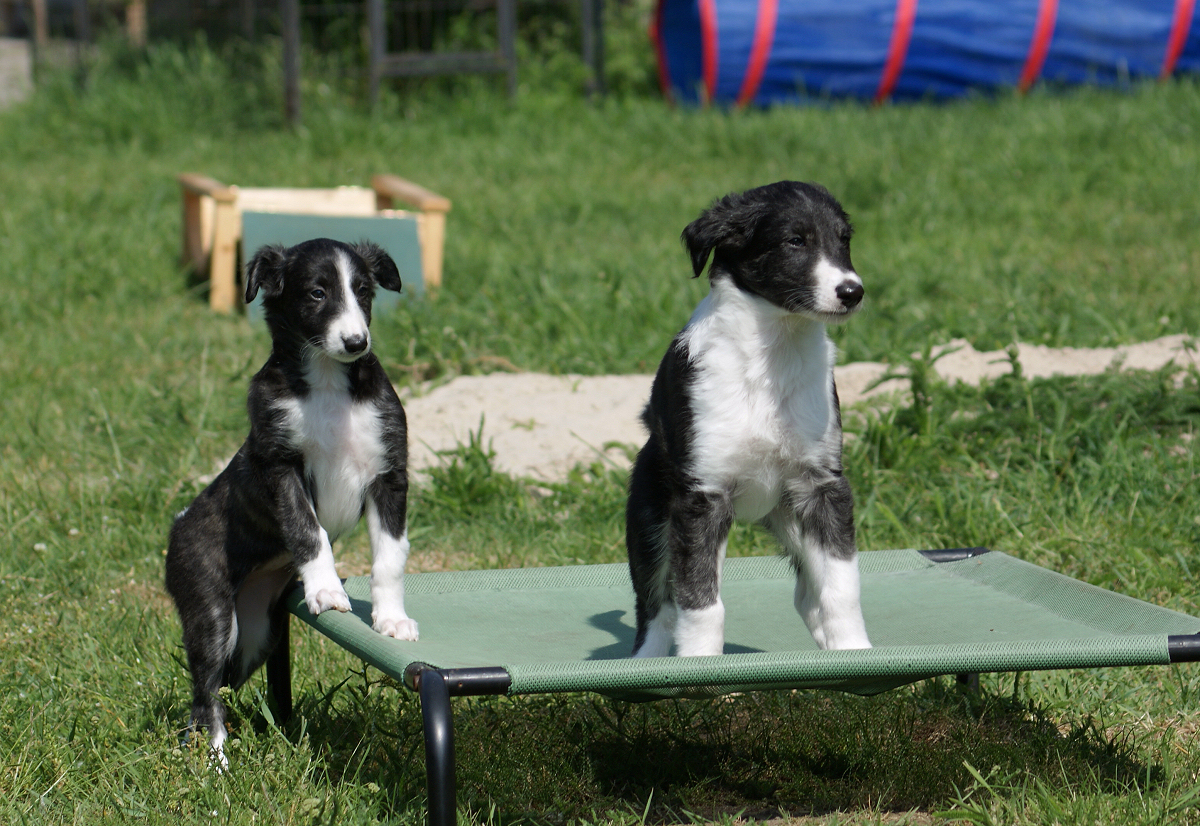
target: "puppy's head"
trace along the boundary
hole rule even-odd
[[[851,224],[843,208],[827,190],[816,184],[783,181],[721,198],[684,229],[682,239],[690,255],[695,275],[699,276],[711,254],[710,279],[730,277],[740,289],[760,297],[785,310],[826,322],[838,322],[859,309],[864,293],[862,282],[852,266],[850,255]]]
[[[340,362],[350,363],[369,351],[371,308],[376,286],[395,291],[402,289],[397,267],[388,254],[375,244],[365,241],[350,245],[328,239],[314,239],[289,248],[279,245],[265,246],[259,249],[246,267],[246,302],[252,301],[261,290],[266,322],[276,345],[303,351],[312,348]]]

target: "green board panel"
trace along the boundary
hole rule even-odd
[[[251,212],[243,212],[242,261],[246,263],[261,246],[272,244],[291,246],[315,238],[327,238],[352,244],[364,240],[372,241],[387,251],[398,267],[405,294],[416,295],[424,292],[421,258],[416,219],[407,217],[355,216],[333,216],[281,213]],[[398,303],[400,294],[381,289],[376,294],[373,310],[374,315],[389,313]],[[247,315],[252,323],[262,324],[261,299],[259,295],[247,308]]]

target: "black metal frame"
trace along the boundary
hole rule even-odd
[[[442,669],[416,661],[405,669],[404,684],[419,695],[422,711],[426,757],[428,808],[428,826],[456,826],[456,777],[451,697],[498,695],[508,694],[512,679],[503,667],[452,668]],[[290,678],[290,648],[288,640],[288,612],[281,607],[279,620],[282,636],[266,665],[269,693],[274,703],[277,720],[284,722],[292,710]],[[1168,640],[1170,663],[1200,662],[1200,633],[1191,635],[1169,635]],[[942,563],[972,558],[990,552],[986,547],[925,550],[919,552],[931,561]],[[978,690],[979,674],[958,674],[957,683],[973,690]]]
[[[488,667],[457,669],[438,669],[423,663],[412,663],[405,670],[405,685],[420,695],[424,727],[428,805],[428,826],[456,826],[456,779],[451,696],[502,695],[508,693],[512,678],[504,668]]]

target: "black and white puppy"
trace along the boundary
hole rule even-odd
[[[722,197],[687,227],[681,235],[698,278],[711,255],[710,292],[672,343],[657,372],[643,420],[650,434],[633,467],[626,515],[627,545],[636,603],[637,632],[632,654],[641,657],[676,655],[713,655],[723,653],[725,611],[719,590],[728,534],[735,519],[759,522],[772,532],[797,570],[794,605],[821,649],[870,648],[861,611],[852,494],[841,464],[841,420],[833,373],[835,348],[826,335],[826,325],[844,320],[859,308],[865,291],[850,257],[851,225],[841,205],[819,185],[786,181]]]
[[[246,302],[262,292],[264,316],[272,339],[272,354],[249,384],[249,436],[226,468],[173,522],[166,561],[166,585],[178,608],[193,686],[191,726],[207,728],[215,756],[224,765],[225,709],[217,693],[222,686],[238,687],[265,661],[280,639],[280,596],[298,575],[309,611],[350,610],[351,604],[336,571],[331,543],[366,516],[373,557],[371,587],[374,629],[383,634],[412,641],[418,637],[417,624],[405,613],[403,577],[407,554],[407,436],[404,409],[372,349],[369,327],[375,286],[399,292],[401,283],[396,264],[380,247],[367,242],[351,245],[319,238],[291,247],[261,247],[246,268]]]

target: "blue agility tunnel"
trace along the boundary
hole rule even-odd
[[[972,90],[1027,89],[1040,79],[1055,84],[1118,85],[1135,79],[1164,77],[1200,70],[1200,27],[1193,27],[1194,0],[898,0],[659,0],[651,32],[657,49],[660,82],[667,97],[681,102],[756,105],[848,98],[880,102],[892,99],[953,98]]]

